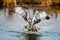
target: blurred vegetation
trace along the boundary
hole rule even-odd
[[[0,9],[3,8],[3,0],[0,0]]]
[[[10,1],[14,2],[16,4],[21,6],[22,4],[28,4],[28,7],[30,7],[30,5],[32,5],[31,8],[37,9],[37,8],[41,10],[48,12],[49,14],[51,13],[56,13],[56,18],[58,14],[57,13],[60,13],[60,0],[0,0],[0,8],[3,8],[3,5],[8,6],[9,3]],[[29,4],[31,4],[29,5]],[[49,12],[51,12],[49,13]],[[25,6],[26,6],[26,5]],[[53,15],[53,14],[52,15]]]
[[[60,5],[60,0],[15,0],[18,2],[24,2],[22,3],[26,2],[30,2],[30,3],[34,2],[41,3],[41,6],[45,6],[54,5]]]
[[[17,2],[17,4],[26,3],[26,1],[28,5],[28,3],[35,4],[39,3],[39,6],[50,6],[48,5],[55,6],[53,5],[57,6],[55,5],[60,5],[60,0],[13,0]],[[11,1],[9,0],[0,0],[0,4],[2,4],[4,2]]]

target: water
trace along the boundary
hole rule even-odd
[[[45,20],[41,19],[43,20],[37,25],[41,28],[40,29],[38,32],[34,32],[26,31],[24,29],[24,25],[28,22],[24,21],[24,20],[21,16],[14,13],[13,15],[8,15],[7,11],[6,10],[6,14],[3,9],[1,10],[0,11],[0,40],[60,40],[60,15],[59,13],[57,18],[52,17],[50,20],[47,20],[43,19]]]

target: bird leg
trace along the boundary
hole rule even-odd
[[[27,24],[26,26],[25,24],[25,29],[29,30],[27,31],[32,31],[37,32],[38,31],[38,27],[35,25]]]

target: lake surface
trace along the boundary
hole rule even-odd
[[[60,15],[59,13],[57,18],[54,17],[56,16],[51,17],[51,19],[49,20],[42,19],[42,20],[38,25],[37,23],[38,27],[40,27],[40,30],[37,32],[25,31],[24,29],[24,25],[28,22],[24,21],[24,19],[19,15],[14,13],[13,15],[8,15],[8,12],[3,10],[4,9],[0,10],[0,40],[60,40]]]

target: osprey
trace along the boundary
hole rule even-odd
[[[30,31],[37,31],[38,29],[36,25],[34,24],[38,24],[41,20],[41,18],[46,17],[46,13],[42,12],[39,12],[37,9],[35,12],[31,11],[33,12],[30,16],[29,9],[25,9],[17,7],[16,9],[16,13],[17,13],[21,16],[22,16],[23,19],[29,23],[26,25],[25,24],[25,29],[28,29]],[[31,19],[31,15],[34,13],[33,17]]]
[[[22,17],[23,17],[25,21],[27,21],[29,26],[27,26],[26,24],[25,29],[28,29],[30,31],[37,31],[38,28],[34,25],[37,24],[41,21],[40,16],[38,11],[37,10],[31,19],[30,15],[29,10],[24,10],[24,14],[23,12]]]

